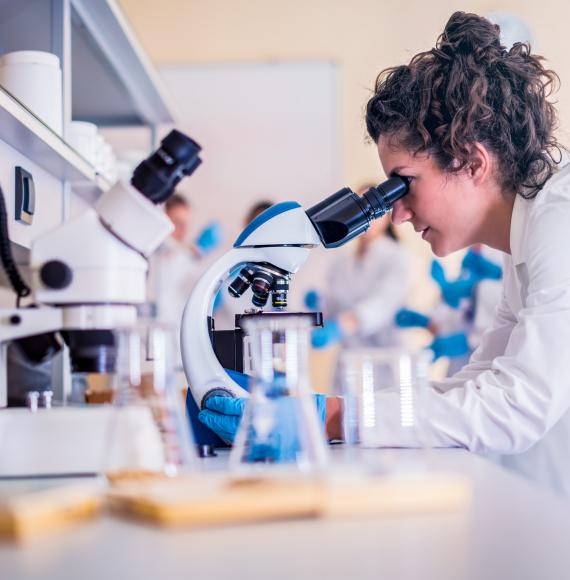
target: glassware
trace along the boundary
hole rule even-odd
[[[152,473],[173,476],[198,468],[192,433],[185,415],[183,394],[177,391],[175,377],[175,354],[177,346],[174,330],[157,324],[146,324],[135,329],[116,331],[116,371],[113,377],[113,401],[115,409],[110,430],[109,443],[104,471],[117,475],[123,473]]]
[[[344,398],[343,427],[346,444],[364,447],[388,447],[393,446],[430,447],[428,424],[427,391],[429,387],[428,374],[432,355],[430,351],[414,351],[398,348],[391,349],[354,349],[345,351],[340,357],[340,365],[342,376],[342,394]]]
[[[245,344],[251,356],[252,387],[230,457],[230,468],[233,472],[243,473],[260,472],[277,473],[276,467],[287,467],[303,472],[311,472],[322,468],[327,464],[328,452],[324,436],[324,429],[317,415],[317,408],[309,387],[309,362],[311,322],[305,317],[277,313],[254,316],[243,322],[247,338]]]

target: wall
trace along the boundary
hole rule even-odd
[[[345,179],[352,185],[369,178],[377,178],[380,173],[374,148],[366,144],[362,113],[376,74],[385,67],[404,62],[417,52],[432,46],[450,14],[459,9],[485,14],[497,10],[508,10],[518,14],[529,23],[536,39],[537,49],[548,57],[548,62],[560,74],[563,84],[559,97],[559,107],[563,122],[570,123],[570,88],[564,81],[570,84],[570,61],[567,57],[567,24],[570,8],[564,0],[544,0],[540,2],[526,2],[519,0],[483,0],[467,2],[459,0],[388,2],[380,0],[216,0],[119,0],[141,43],[155,64],[199,63],[310,59],[336,61],[342,68],[343,126],[345,135],[344,158]]]

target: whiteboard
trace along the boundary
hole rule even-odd
[[[250,207],[261,199],[276,202],[294,199],[307,208],[341,188],[344,174],[342,164],[342,125],[338,66],[332,62],[310,62],[164,66],[160,72],[179,112],[177,127],[201,144],[203,164],[191,178],[182,181],[180,189],[185,192],[193,207],[193,223],[203,224],[212,219],[220,219],[226,234],[227,248],[243,228],[243,221]],[[321,278],[326,262],[320,249],[294,280],[295,304],[299,308],[301,294],[315,278]]]
[[[179,113],[179,127],[203,146],[203,166],[183,184],[199,211],[222,213],[232,222],[245,214],[250,205],[262,198],[269,198],[278,201],[293,199],[303,203],[314,203],[340,186],[342,175],[339,98],[337,66],[328,62],[301,62],[297,63],[265,63],[162,67],[160,71]]]

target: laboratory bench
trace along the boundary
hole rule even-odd
[[[302,520],[181,530],[167,529],[107,515],[22,544],[0,543],[0,577],[4,580],[39,579],[51,580],[130,579],[242,579],[358,578],[431,580],[547,579],[570,578],[570,502],[485,459],[458,448],[425,452],[417,450],[366,450],[362,454],[367,463],[390,469],[411,468],[416,464],[433,471],[462,474],[473,483],[472,501],[464,510],[426,514],[347,519]],[[228,455],[221,454],[217,457],[203,460],[207,470],[224,469]],[[335,461],[347,450],[333,449]]]

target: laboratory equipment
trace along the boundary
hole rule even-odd
[[[212,345],[208,320],[212,315],[213,300],[223,282],[232,274],[236,277],[228,289],[231,295],[240,296],[251,289],[253,305],[258,308],[265,306],[270,297],[274,307],[285,310],[291,277],[306,262],[310,249],[322,244],[328,249],[340,246],[366,230],[372,220],[380,217],[390,210],[393,204],[408,192],[409,181],[405,178],[394,176],[358,197],[350,188],[344,188],[306,211],[297,202],[284,202],[271,207],[252,221],[239,236],[232,249],[211,265],[198,282],[189,298],[183,316],[181,332],[182,360],[191,391],[198,407],[202,407],[205,398],[213,396],[247,397],[247,393],[226,372],[217,358]]]
[[[35,240],[31,249],[30,265],[34,303],[44,307],[3,310],[0,339],[3,349],[8,341],[30,337],[19,341],[20,349],[33,360],[41,360],[59,349],[61,344],[54,332],[59,330],[70,351],[72,368],[77,371],[104,372],[114,364],[114,347],[109,329],[132,325],[136,322],[136,305],[145,301],[147,256],[155,250],[173,228],[157,204],[166,200],[182,177],[191,174],[200,162],[198,144],[178,131],[172,131],[162,142],[160,148],[135,169],[131,183],[118,182],[98,200],[95,206]],[[6,236],[2,236],[4,266],[18,295],[25,296],[31,291],[20,276],[11,256]],[[5,406],[6,386],[6,365],[3,358],[0,362],[0,407]]]
[[[143,323],[134,328],[119,330],[114,333],[117,346],[116,370],[113,374],[114,409],[105,452],[103,471],[108,475],[120,476],[126,472],[130,477],[135,473],[151,473],[173,476],[197,469],[193,438],[184,412],[182,396],[177,389],[175,377],[175,356],[177,345],[176,329],[155,323]]]
[[[245,408],[230,457],[230,469],[237,473],[264,470],[269,465],[292,467],[304,472],[322,469],[327,463],[327,449],[324,436],[324,426],[318,417],[309,382],[309,337],[312,326],[308,317],[286,316],[275,314],[248,318],[244,324],[248,338],[248,347],[251,351],[252,371],[251,397],[245,402]],[[220,402],[229,401],[228,397],[221,397]]]
[[[431,351],[415,351],[403,348],[374,349],[364,348],[346,350],[341,354],[340,365],[342,378],[343,414],[343,424],[344,438],[347,444],[365,447],[374,447],[381,446],[383,432],[390,430],[392,425],[397,424],[398,429],[408,433],[408,440],[418,442],[423,447],[430,447],[428,422],[429,414],[427,391],[429,387],[429,369],[432,355]],[[386,412],[397,408],[399,412]]]
[[[58,134],[62,135],[62,114],[63,110],[62,91],[62,73],[58,56],[49,52],[37,51],[17,51],[0,55],[0,84],[21,102],[54,131]]]
[[[98,199],[94,206],[33,241],[30,254],[31,289],[21,276],[12,255],[7,232],[7,223],[3,197],[0,195],[2,213],[0,243],[2,263],[7,277],[19,299],[32,294],[35,308],[0,309],[0,408],[6,406],[8,397],[7,362],[8,346],[16,346],[21,354],[35,365],[51,358],[63,349],[65,356],[58,377],[53,379],[54,402],[62,405],[70,391],[70,371],[103,373],[115,370],[116,350],[112,330],[136,325],[138,305],[145,301],[147,258],[170,233],[173,226],[157,205],[169,197],[177,184],[185,175],[191,175],[200,163],[200,147],[195,141],[174,129],[162,141],[159,148],[135,169],[130,183],[120,181]],[[86,413],[83,409],[40,409],[32,418],[38,422],[30,429],[29,418],[18,410],[2,412],[2,418],[10,422],[14,433],[28,432],[26,439],[33,448],[33,441],[49,432],[53,441],[63,442],[72,422],[82,442],[103,428],[107,419],[104,411]],[[58,448],[50,451],[56,453],[63,452]]]

